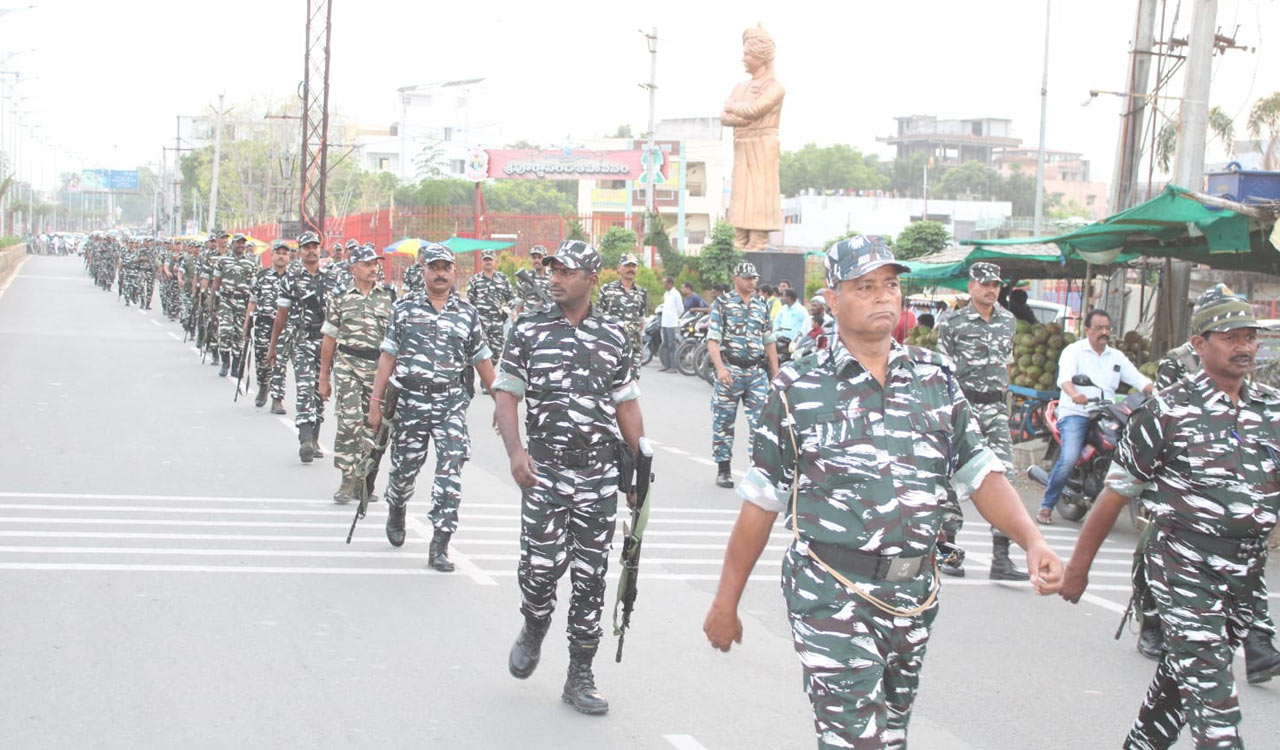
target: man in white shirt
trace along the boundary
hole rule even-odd
[[[659,354],[662,367],[659,371],[670,372],[676,370],[675,353],[678,340],[678,323],[683,311],[684,304],[682,296],[675,286],[673,276],[666,276],[663,281],[665,289],[661,312],[662,344]]]
[[[1061,390],[1057,408],[1058,428],[1061,441],[1061,451],[1051,471],[1042,504],[1036,518],[1040,524],[1051,524],[1053,508],[1058,501],[1068,478],[1082,451],[1087,434],[1090,411],[1086,406],[1091,397],[1110,401],[1121,381],[1150,395],[1153,383],[1138,370],[1123,353],[1109,346],[1113,323],[1104,310],[1092,310],[1085,318],[1085,337],[1067,346],[1061,352],[1058,368],[1058,379]],[[1087,375],[1095,387],[1074,385],[1071,381],[1076,374]]]
[[[784,337],[793,342],[803,334],[805,325],[808,321],[810,316],[804,306],[799,303],[795,290],[789,289],[782,293],[783,303],[774,318],[775,334],[779,337]]]

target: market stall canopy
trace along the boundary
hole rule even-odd
[[[509,248],[515,245],[515,241],[504,241],[468,238],[452,237],[441,244],[450,248],[455,254],[468,252],[488,250],[501,250]]]
[[[419,249],[425,241],[419,238],[407,238],[398,241],[387,246],[383,250],[383,254],[404,254],[416,258]]]

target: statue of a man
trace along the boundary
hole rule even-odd
[[[774,76],[773,63],[775,48],[771,37],[761,26],[743,32],[743,64],[752,78],[735,86],[724,106],[721,118],[722,124],[734,128],[734,160],[728,221],[735,227],[735,243],[741,250],[760,251],[766,249],[768,233],[783,228],[780,187],[780,150],[778,132],[784,89]]]

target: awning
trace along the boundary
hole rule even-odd
[[[442,243],[451,249],[455,254],[469,252],[487,250],[503,250],[515,245],[514,241],[502,241],[468,238],[452,237]]]

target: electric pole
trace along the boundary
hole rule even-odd
[[[646,190],[643,229],[646,237],[652,228],[650,226],[651,217],[655,210],[654,191],[654,169],[656,160],[654,154],[655,108],[657,47],[658,38],[656,26],[645,36],[650,56],[650,79],[648,84],[641,86],[648,89],[649,97],[648,129],[645,156],[645,178]],[[641,237],[641,245],[644,245],[644,237]]]
[[[216,129],[212,170],[210,194],[210,202],[207,228],[211,230],[216,226],[216,216],[220,159],[220,152],[223,124],[223,108],[224,94],[219,94],[218,107],[216,114]]]
[[[1131,207],[1134,185],[1142,153],[1141,146],[1147,94],[1154,44],[1154,30],[1158,0],[1139,0],[1134,34],[1131,44],[1128,72],[1124,93],[1119,141],[1120,146],[1114,167],[1108,214],[1112,215]]]
[[[1047,91],[1049,59],[1050,23],[1051,0],[1046,0],[1044,59],[1042,80],[1039,143],[1037,154],[1036,187],[1033,224],[1033,236],[1039,238],[1042,230],[1043,214],[1044,176],[1047,104]]]

